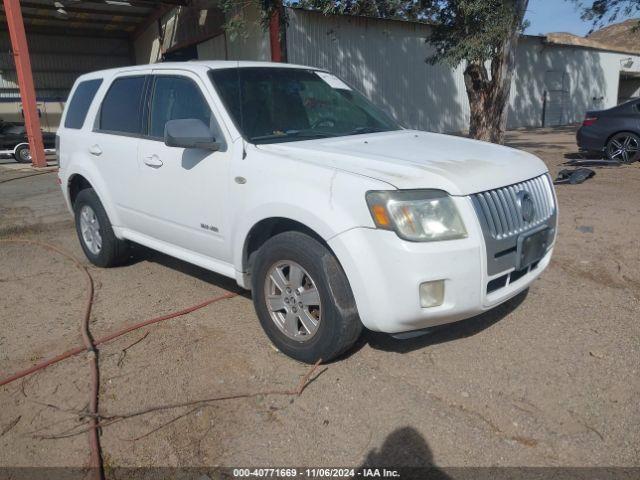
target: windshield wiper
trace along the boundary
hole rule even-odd
[[[318,131],[309,129],[304,130],[289,130],[285,132],[281,133],[258,136],[250,138],[250,141],[257,141],[278,139],[299,138],[325,138],[335,136],[334,133]]]
[[[375,127],[366,127],[362,126],[354,129],[347,133],[346,135],[353,135],[369,133],[374,133],[388,131],[388,130]]]

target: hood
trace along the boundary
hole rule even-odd
[[[431,188],[444,190],[452,195],[466,195],[511,184],[540,175],[548,171],[545,165],[539,158],[526,152],[494,144],[454,136],[409,130],[396,131],[305,141],[260,145],[259,149],[283,156],[292,157],[383,181],[399,189]]]

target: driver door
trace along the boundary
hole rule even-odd
[[[140,140],[138,152],[138,165],[141,181],[139,194],[144,216],[142,233],[162,242],[187,250],[192,253],[227,262],[231,261],[226,215],[229,206],[226,201],[228,197],[231,154],[228,142],[216,117],[214,105],[200,78],[195,74],[181,70],[158,70],[152,72],[153,81],[148,98],[149,110],[147,136]],[[164,128],[167,121],[187,118],[200,120],[210,127],[216,140],[221,146],[219,151],[170,147],[164,144]]]

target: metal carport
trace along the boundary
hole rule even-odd
[[[138,34],[158,19],[173,6],[185,6],[188,0],[84,0],[80,1],[60,0],[32,0],[21,2],[17,0],[3,0],[3,9],[0,14],[6,21],[6,27],[9,33],[11,48],[11,54],[15,67],[15,78],[19,92],[27,135],[32,156],[32,164],[36,167],[46,166],[36,94],[39,85],[34,83],[34,73],[27,35],[57,35],[68,37],[98,39],[122,39],[131,44]],[[68,67],[55,73],[72,73],[76,76],[84,71],[78,70],[70,71]]]

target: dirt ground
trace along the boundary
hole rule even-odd
[[[105,466],[353,466],[372,464],[379,466],[640,466],[640,163],[616,168],[596,168],[596,177],[579,186],[557,186],[560,209],[559,237],[551,265],[527,293],[498,309],[419,338],[401,341],[367,331],[350,354],[326,366],[300,397],[264,396],[218,401],[199,408],[185,407],[135,417],[103,428],[101,437]],[[229,290],[240,294],[179,318],[133,332],[100,347],[100,410],[103,415],[123,414],[155,405],[249,392],[293,388],[309,368],[276,352],[262,332],[248,294],[238,290],[230,280],[158,253],[142,250],[129,266],[106,270],[89,267],[97,284],[91,329],[96,338],[123,326],[194,304]],[[32,246],[0,244],[0,378],[81,343],[79,329],[85,291],[81,274],[65,260]],[[89,368],[82,354],[0,389],[0,466],[83,466],[89,460],[87,434],[67,435],[83,425],[77,414],[87,406]],[[0,236],[48,241],[69,251],[86,263],[52,173],[0,184]],[[576,149],[573,128],[509,132],[508,143],[543,157],[554,176]],[[0,182],[26,172],[0,165]]]

